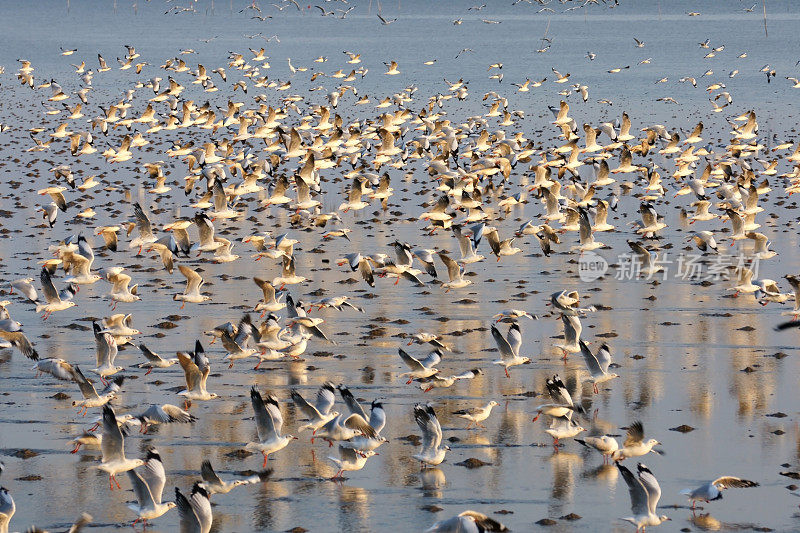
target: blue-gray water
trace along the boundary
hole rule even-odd
[[[262,459],[226,457],[256,435],[247,394],[251,384],[285,399],[296,386],[308,397],[325,380],[348,383],[359,398],[385,398],[389,444],[341,486],[323,479],[334,474],[323,443],[312,447],[305,436],[271,458],[275,480],[213,498],[215,531],[282,531],[298,526],[313,531],[417,531],[468,508],[493,514],[514,531],[530,531],[535,521],[575,513],[584,518],[574,523],[558,520],[557,531],[629,531],[617,518],[630,513],[627,489],[615,470],[571,440],[556,454],[541,423],[531,424],[534,407],[545,400],[521,394],[545,391],[544,380],[558,371],[596,420],[584,422],[614,435],[636,418],[643,421],[647,434],[660,440],[667,455],[643,458],[661,481],[663,506],[686,503],[679,490],[726,473],[761,482],[761,488],[726,491],[724,500],[705,506],[727,530],[762,526],[784,531],[800,529],[796,498],[779,472],[798,470],[796,333],[772,331],[785,307],[757,305],[751,296],[724,299],[729,282],[703,286],[670,273],[660,284],[607,278],[583,284],[576,275],[573,232],[550,258],[539,257],[535,240],[523,238],[523,254],[471,265],[473,286],[446,294],[437,286],[419,289],[378,279],[377,298],[363,298],[365,285],[338,284],[352,275],[334,265],[336,257],[351,250],[391,253],[390,244],[397,237],[426,248],[457,250],[452,235],[423,236],[416,220],[431,184],[424,169],[412,162],[413,178],[392,169],[392,215],[367,210],[343,215],[353,242],[333,241],[314,255],[322,231],[290,230],[285,210],[258,212],[250,199],[245,219],[215,222],[237,239],[255,230],[290,231],[297,244],[298,272],[314,280],[291,292],[304,295],[323,287],[327,295],[348,294],[367,312],[321,312],[337,346],[312,341],[304,363],[268,363],[255,373],[249,360],[228,371],[216,344],[209,349],[214,373],[208,387],[223,399],[194,405],[196,425],[163,427],[153,436],[131,435],[126,450],[135,457],[152,444],[160,449],[168,475],[166,497],[178,486],[187,491],[206,457],[224,474],[259,468]],[[308,82],[312,70],[350,72],[343,50],[361,53],[367,76],[352,83],[374,103],[359,107],[350,93],[336,111],[348,121],[379,115],[373,105],[413,83],[419,87],[409,107],[418,112],[432,94],[448,92],[443,79],[469,81],[469,98],[443,104],[454,124],[487,111],[484,92],[498,91],[527,116],[505,131],[522,131],[540,148],[560,145],[547,105],[557,106],[565,85],[552,84],[552,67],[589,87],[589,102],[569,95],[571,117],[597,126],[628,111],[635,131],[655,123],[687,132],[702,119],[705,137],[720,153],[730,138],[726,119],[754,108],[764,144],[797,140],[797,90],[783,77],[799,75],[798,9],[794,2],[768,1],[768,39],[764,35],[760,4],[749,14],[750,2],[625,2],[614,10],[596,6],[563,14],[535,14],[541,5],[491,4],[476,14],[466,9],[478,2],[384,2],[382,14],[398,21],[383,27],[363,1],[343,20],[261,4],[268,21],[251,20],[246,2],[193,2],[198,14],[164,15],[172,5],[155,1],[131,2],[78,2],[0,2],[1,122],[13,128],[0,135],[0,175],[7,184],[0,206],[12,215],[2,220],[1,281],[36,275],[48,247],[69,234],[128,219],[133,214],[120,189],[68,195],[76,205],[50,230],[41,229],[38,189],[51,181],[50,167],[68,162],[78,176],[97,173],[102,182],[130,190],[152,213],[158,227],[170,221],[174,208],[191,215],[181,188],[186,168],[162,153],[174,141],[188,141],[186,131],[155,133],[130,162],[109,166],[98,153],[76,161],[60,140],[46,153],[29,153],[28,127],[53,128],[61,118],[43,115],[48,88],[34,92],[14,80],[18,57],[32,61],[37,83],[53,78],[72,93],[81,86],[70,62],[95,68],[101,52],[113,70],[95,75],[85,121],[139,80],[168,76],[157,66],[187,47],[198,53],[179,57],[210,69],[227,63],[228,52],[266,47],[269,79],[293,81],[289,92],[251,87],[248,94],[230,92],[240,73],[228,68],[229,80],[217,93],[199,93],[186,74],[172,74],[188,88],[183,96],[225,107],[229,98],[252,107],[258,93],[272,106],[293,93],[320,105],[339,81],[324,77]],[[134,498],[130,490],[110,493],[95,450],[70,455],[67,442],[89,425],[65,402],[49,398],[61,390],[77,400],[76,385],[34,378],[30,362],[14,350],[0,353],[0,452],[7,468],[2,481],[18,504],[11,530],[33,524],[58,530],[84,510],[94,515],[97,531],[112,531],[135,518],[124,503]],[[208,328],[237,317],[261,297],[249,277],[278,275],[277,263],[251,260],[248,246],[239,242],[233,250],[244,257],[230,265],[201,264],[213,302],[180,310],[171,295],[183,284],[179,273],[169,276],[155,259],[125,251],[96,259],[95,268],[125,265],[141,287],[142,301],[117,307],[132,314],[146,344],[165,355],[188,347]],[[573,355],[565,366],[553,344],[562,330],[558,320],[523,321],[524,351],[535,362],[511,370],[511,380],[489,363],[497,357],[488,327],[493,313],[511,306],[544,315],[546,295],[565,288],[579,288],[585,302],[611,307],[584,319],[584,337],[598,344],[605,332],[621,374],[594,396],[590,385],[579,385],[584,363]],[[448,374],[483,365],[484,377],[425,395],[435,402],[447,438],[457,437],[445,463],[426,476],[441,477],[439,488],[424,488],[413,445],[398,438],[418,433],[411,407],[424,396],[399,378],[398,335],[422,330],[442,333],[454,349],[439,366]],[[61,357],[85,366],[95,362],[91,332],[66,327],[110,314],[103,281],[78,293],[78,306],[42,322],[21,299],[9,307],[43,357]],[[775,279],[798,270],[795,202],[783,192],[781,179],[771,178],[773,191],[759,201],[767,210],[756,218],[780,255],[760,264],[759,276]],[[135,412],[146,403],[179,402],[172,388],[184,383],[176,367],[148,375],[126,367],[129,380],[114,405],[118,412]],[[685,248],[687,231],[676,215],[691,200],[668,193],[658,207],[669,225],[662,238],[673,258]],[[612,262],[624,251],[639,201],[627,195],[621,199],[616,231],[597,236],[614,249],[599,252]],[[138,166],[151,160],[167,160],[173,190],[156,203]],[[493,399],[501,403],[481,431],[469,431],[449,412]],[[495,221],[502,236],[543,211],[536,200]],[[721,113],[712,113],[705,87],[714,81],[725,83],[734,103]],[[115,68],[128,43],[150,64],[140,75]],[[660,531],[696,530],[689,510],[665,508],[671,519]],[[342,184],[326,184],[324,209],[333,211],[342,200]],[[179,516],[173,511],[153,522],[153,531],[176,531]],[[91,224],[68,220],[89,204],[99,212]],[[138,89],[129,114],[138,115],[145,107],[149,89]],[[454,464],[471,456],[493,464],[473,471]],[[518,94],[511,84],[546,77],[547,83]],[[696,43],[707,40],[726,49],[710,60]],[[170,331],[153,327],[174,313],[187,317]],[[502,61],[503,83],[488,79],[487,66]],[[128,367],[141,360],[137,351],[127,348],[118,363]],[[122,131],[96,141],[99,151],[118,144]],[[8,454],[19,448],[33,448],[40,455],[24,461]],[[284,402],[287,429],[296,431],[298,414]],[[384,61],[398,60],[401,76],[384,76]],[[516,168],[506,192],[520,191],[521,168]],[[652,160],[671,173],[674,161],[652,153]],[[759,69],[769,63],[778,75],[769,85]],[[368,323],[385,327],[385,335],[368,339]],[[553,47],[536,54],[546,30]],[[310,71],[292,75],[285,59]],[[698,88],[677,81],[685,75],[697,78]],[[686,434],[668,430],[684,424],[696,429]],[[59,56],[59,47],[79,49],[73,56]],[[702,229],[722,229],[725,223],[711,220]],[[260,33],[281,42],[245,37]],[[655,101],[671,95],[678,106]],[[634,48],[633,36],[645,41],[645,48]],[[607,70],[628,65],[632,67],[612,75]],[[341,171],[322,171],[329,181]],[[325,9],[347,7],[330,1]]]

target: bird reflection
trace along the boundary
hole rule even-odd
[[[708,513],[705,514],[693,515],[690,520],[693,525],[699,528],[704,530],[715,531],[722,529],[723,525],[720,521],[713,517]]]
[[[289,385],[302,385],[308,383],[308,376],[307,367],[305,361],[293,361],[288,364]]]
[[[446,483],[446,478],[443,470],[439,468],[435,467],[433,468],[426,468],[420,472],[420,476],[422,483],[422,487],[426,497],[441,498],[442,494],[440,489],[444,487]]]
[[[369,492],[363,488],[344,485],[339,488],[339,530],[344,531],[365,531],[370,529],[369,524]]]
[[[606,464],[604,465],[600,465],[592,469],[587,470],[582,473],[581,477],[605,482],[606,486],[610,489],[615,486],[619,475],[619,469],[614,465]]]
[[[575,469],[579,467],[583,461],[579,455],[569,452],[560,451],[562,452],[554,452],[548,459],[552,467],[553,475],[553,483],[551,493],[552,498],[558,500],[570,500],[573,494],[575,483]]]

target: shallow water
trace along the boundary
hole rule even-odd
[[[632,528],[616,519],[630,513],[627,489],[615,470],[571,440],[557,453],[533,413],[546,378],[558,372],[595,419],[583,424],[619,436],[632,420],[642,420],[647,434],[660,440],[667,455],[643,458],[662,484],[662,506],[686,503],[677,491],[726,473],[761,482],[758,489],[726,491],[724,499],[706,506],[724,529],[747,529],[754,525],[785,531],[800,529],[795,498],[778,472],[799,470],[796,331],[774,333],[784,307],[756,305],[752,297],[723,298],[730,283],[701,284],[670,274],[659,282],[606,278],[586,284],[578,279],[572,232],[551,258],[541,257],[534,239],[523,239],[523,254],[471,265],[473,286],[445,294],[436,284],[421,289],[380,279],[371,299],[365,285],[340,283],[354,276],[335,265],[335,258],[351,250],[391,253],[390,244],[396,238],[427,248],[458,250],[452,235],[422,236],[421,203],[434,197],[425,170],[412,164],[413,177],[392,169],[393,196],[389,214],[369,209],[343,215],[353,242],[335,241],[320,246],[320,233],[290,229],[285,210],[255,212],[256,200],[247,198],[245,218],[215,223],[237,238],[257,230],[292,231],[299,273],[314,280],[290,291],[306,300],[320,287],[326,295],[349,294],[366,312],[320,312],[338,345],[312,341],[304,363],[272,363],[253,373],[249,360],[228,371],[217,344],[207,348],[213,366],[208,388],[223,399],[195,403],[196,425],[163,427],[151,436],[130,435],[126,451],[135,457],[154,444],[162,454],[168,475],[165,497],[190,488],[203,459],[210,459],[221,475],[260,468],[261,457],[228,458],[255,435],[248,395],[251,384],[287,400],[293,386],[309,398],[324,380],[347,383],[359,398],[385,398],[388,445],[341,486],[324,479],[334,473],[323,444],[309,445],[307,435],[270,459],[274,480],[213,498],[215,531],[282,531],[298,526],[313,531],[417,531],[467,508],[514,513],[495,516],[516,532],[535,529],[534,521],[577,513],[582,519],[572,523],[560,519],[552,531],[628,531]],[[441,78],[469,80],[469,99],[444,103],[454,123],[485,112],[482,94],[496,89],[527,116],[513,127],[546,148],[559,145],[546,105],[557,106],[563,86],[550,83],[520,94],[509,83],[552,76],[551,66],[590,87],[589,103],[570,95],[571,117],[596,125],[629,112],[635,130],[657,122],[687,132],[702,118],[707,139],[719,151],[728,141],[726,118],[755,108],[764,144],[776,139],[796,141],[797,92],[783,77],[798,75],[797,5],[770,0],[767,39],[759,13],[742,13],[751,2],[647,2],[548,16],[533,6],[492,5],[475,15],[466,10],[474,3],[385,2],[382,13],[399,21],[382,27],[363,1],[344,21],[265,8],[275,18],[263,23],[238,12],[248,3],[201,0],[196,15],[163,15],[172,4],[115,2],[74,2],[0,3],[2,90],[0,121],[14,128],[0,135],[0,174],[9,186],[0,203],[11,215],[2,221],[0,280],[36,275],[38,261],[49,257],[45,248],[72,233],[129,218],[132,211],[120,192],[95,189],[69,215],[93,204],[99,216],[89,225],[60,216],[53,231],[40,230],[36,191],[52,178],[49,167],[69,162],[77,175],[96,174],[142,201],[159,227],[187,200],[177,185],[157,202],[144,189],[139,163],[163,159],[180,185],[186,169],[158,152],[187,133],[159,132],[131,162],[108,166],[98,153],[76,163],[61,141],[46,153],[27,153],[27,128],[39,125],[52,129],[58,120],[42,114],[43,94],[19,87],[13,76],[20,57],[33,61],[37,82],[53,77],[72,92],[80,86],[69,65],[83,59],[94,68],[100,51],[112,67],[129,43],[151,64],[140,76],[118,69],[95,75],[87,119],[133,84],[132,80],[166,75],[157,66],[187,47],[199,52],[185,57],[189,65],[222,66],[229,52],[267,47],[270,78],[293,81],[287,94],[268,91],[271,105],[290,92],[322,104],[327,91],[308,92],[316,84],[332,89],[335,80],[308,82],[310,72],[291,75],[286,62],[319,69],[314,57],[328,55],[323,71],[351,70],[341,50],[359,51],[370,74],[354,84],[376,102],[414,83],[419,87],[411,109],[418,110],[429,95],[448,90]],[[7,468],[1,483],[12,491],[17,507],[12,530],[32,524],[59,529],[85,510],[94,516],[96,531],[112,531],[134,518],[123,502],[134,499],[130,491],[109,493],[96,450],[70,455],[68,442],[88,425],[67,402],[49,398],[60,391],[78,399],[76,385],[34,378],[29,362],[16,351],[0,351],[0,453]],[[202,263],[211,302],[179,310],[171,295],[182,285],[180,274],[168,275],[154,259],[129,253],[101,254],[97,238],[95,268],[124,264],[141,288],[143,301],[117,307],[132,314],[145,344],[164,355],[190,346],[204,330],[238,317],[261,297],[250,277],[279,275],[277,264],[251,261],[247,244],[233,248],[244,257],[233,264]],[[94,347],[87,318],[109,315],[106,282],[81,288],[77,307],[42,321],[19,299],[9,308],[44,357],[61,357],[85,366],[93,363]],[[580,384],[585,364],[574,356],[565,365],[553,345],[562,328],[544,305],[550,292],[578,287],[586,304],[609,306],[583,320],[585,339],[611,344],[620,377],[593,395],[590,384]],[[400,380],[399,336],[422,330],[443,334],[454,349],[439,366],[448,374],[482,365],[486,373],[476,380],[426,394]],[[758,276],[777,279],[798,269],[795,203],[775,177],[758,219],[780,256],[761,263]],[[542,315],[541,321],[523,321],[523,352],[535,362],[511,369],[511,379],[489,363],[497,357],[488,327],[492,314],[512,306]],[[400,437],[418,433],[411,407],[423,398],[434,401],[452,450],[441,467],[422,473],[412,456],[417,448]],[[143,404],[179,401],[172,389],[184,383],[180,368],[150,373],[126,368],[127,382],[114,406],[117,412],[136,412]],[[596,236],[614,249],[599,251],[612,264],[627,250],[628,222],[638,219],[638,199],[624,196],[612,223],[621,231]],[[690,200],[668,196],[657,208],[668,224],[662,239],[673,258],[684,248],[688,229],[677,216]],[[470,431],[450,412],[492,399],[501,403],[483,431]],[[725,82],[735,102],[722,113],[712,114],[703,88],[713,80]],[[533,200],[494,222],[503,236],[542,211]],[[225,106],[237,73],[228,68],[229,84],[209,97],[177,75],[195,101]],[[658,531],[698,530],[687,509],[663,509],[672,519]],[[337,110],[347,120],[378,115],[374,108],[357,108],[350,93]],[[174,511],[154,521],[152,531],[176,531],[179,516]],[[345,184],[327,185],[324,210],[337,208]],[[711,60],[696,43],[708,39],[727,48]],[[487,79],[487,65],[503,61],[503,84]],[[454,464],[472,456],[493,464],[472,471]],[[299,426],[294,406],[283,403],[288,432]],[[546,54],[534,53],[547,26],[554,45]],[[402,76],[384,77],[382,61],[398,60]],[[117,359],[127,368],[141,359],[130,346]],[[154,327],[174,313],[185,317],[174,330]],[[18,448],[32,448],[40,455],[24,461],[9,455]],[[779,74],[769,86],[759,68],[768,62]],[[123,136],[119,131],[95,142],[100,152]],[[258,32],[279,36],[280,43],[245,38]],[[138,91],[131,112],[143,110],[145,89]],[[518,192],[522,170],[516,168],[508,192]],[[675,163],[656,154],[652,160],[671,171]],[[73,57],[58,56],[58,46],[79,49]],[[687,74],[698,79],[698,88],[676,81]],[[659,96],[673,96],[681,105],[655,102]],[[234,92],[234,99],[251,103],[256,87],[247,96]],[[711,220],[700,229],[722,229],[724,223]],[[684,424],[696,429],[686,434],[668,430]],[[372,324],[386,329],[381,336],[368,336]],[[613,76],[606,70],[631,64],[631,68]],[[633,35],[646,41],[644,49],[633,47]],[[587,49],[599,54],[593,63],[585,59]],[[331,181],[336,170],[322,172]],[[716,74],[699,78],[710,67]]]

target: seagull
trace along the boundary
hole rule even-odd
[[[166,423],[193,423],[198,419],[186,411],[172,404],[162,404],[160,405],[152,405],[140,415],[136,417],[140,422],[140,432],[147,433],[148,426]]]
[[[78,366],[74,366],[73,379],[78,385],[84,399],[79,401],[73,401],[73,407],[79,407],[79,413],[83,410],[82,416],[85,416],[89,408],[104,406],[115,397],[124,381],[124,377],[121,376],[108,383],[106,387],[98,393],[92,384],[85,377]]]
[[[335,475],[330,479],[342,479],[343,472],[348,471],[356,471],[362,469],[365,465],[368,458],[379,454],[373,450],[361,451],[340,445],[339,448],[339,458],[329,456],[328,459],[334,463],[339,469]]]
[[[50,274],[46,268],[42,268],[40,275],[40,280],[42,284],[42,292],[47,303],[43,304],[36,304],[36,313],[44,312],[42,317],[45,321],[53,312],[67,309],[76,305],[75,301],[69,300],[63,300],[54,285]]]
[[[518,323],[513,323],[510,327],[505,338],[493,323],[491,329],[492,336],[501,355],[501,359],[492,363],[504,366],[506,376],[510,378],[508,371],[509,367],[525,364],[530,362],[530,358],[519,356],[519,350],[522,344],[521,332]]]
[[[14,500],[5,487],[0,487],[0,532],[7,533],[10,520],[14,516],[16,509]],[[3,470],[0,467],[0,472]]]
[[[411,356],[402,349],[399,349],[399,354],[402,360],[412,371],[400,374],[400,377],[408,377],[406,384],[410,384],[414,379],[425,378],[429,377],[439,372],[439,369],[434,368],[441,360],[442,352],[437,348],[432,351],[423,359],[419,360]]]
[[[423,434],[422,444],[419,452],[411,457],[420,461],[423,468],[430,466],[435,466],[441,464],[444,460],[446,452],[450,450],[450,446],[442,445],[442,429],[431,404],[422,405],[417,403],[414,407],[414,413],[415,419]]]
[[[551,417],[551,423],[549,428],[544,431],[554,439],[553,445],[554,447],[558,446],[559,439],[569,438],[574,436],[585,430],[584,428],[572,420],[571,416],[565,416],[561,417]]]
[[[186,287],[183,293],[173,294],[173,301],[183,301],[180,309],[184,308],[186,302],[199,303],[210,300],[210,296],[200,294],[200,289],[204,283],[202,276],[195,270],[183,265],[179,265],[179,269],[181,273],[186,279]]]
[[[446,293],[453,289],[457,289],[465,287],[473,283],[472,281],[463,277],[463,267],[451,258],[443,251],[439,251],[438,255],[447,268],[448,272],[449,281],[442,284],[442,287],[446,287]]]
[[[339,412],[332,410],[335,402],[335,392],[334,385],[327,381],[317,392],[316,400],[314,406],[306,400],[294,389],[291,390],[291,398],[295,404],[305,415],[309,419],[307,423],[299,428],[298,433],[310,428],[315,435],[317,430],[339,415]]]
[[[202,486],[200,482],[195,482],[188,500],[177,487],[175,488],[176,502],[180,516],[181,532],[202,533],[209,533],[211,529],[213,519],[211,506],[208,493]]]
[[[136,219],[135,225],[139,233],[139,237],[132,240],[129,244],[129,248],[138,248],[138,251],[136,255],[140,255],[144,245],[150,244],[156,242],[157,239],[153,232],[151,222],[138,202],[134,204],[134,215]]]
[[[687,496],[692,503],[692,508],[694,511],[697,500],[708,502],[723,499],[722,490],[729,488],[747,488],[759,486],[760,483],[731,476],[721,476],[698,487],[693,489],[684,489],[679,493]]]
[[[360,451],[375,450],[388,440],[378,434],[385,427],[386,421],[386,414],[381,402],[377,400],[373,400],[369,417],[367,417],[366,412],[345,385],[340,384],[337,387],[341,395],[351,414],[357,414],[364,420],[368,420],[369,426],[373,429],[376,436],[372,437],[365,435],[358,435],[341,444]]]
[[[185,372],[186,390],[177,393],[185,398],[185,402],[192,400],[205,401],[218,398],[217,394],[208,392],[206,388],[207,380],[210,373],[210,365],[208,360],[203,353],[199,340],[196,344],[196,348],[195,353],[177,352],[178,361]]]
[[[506,532],[510,530],[507,527],[484,514],[471,510],[467,510],[452,518],[436,522],[433,526],[426,530],[426,533],[473,533],[496,532]]]
[[[448,388],[452,386],[459,380],[472,379],[484,373],[479,367],[456,375],[444,376],[440,374],[436,374],[428,378],[421,378],[417,381],[421,381],[420,389],[424,392],[428,392],[435,388]]]
[[[147,360],[146,362],[140,363],[136,366],[139,368],[148,368],[146,375],[148,375],[152,372],[153,368],[167,368],[179,362],[178,358],[173,358],[165,359],[145,346],[144,344],[139,344],[139,349]]]
[[[561,317],[564,327],[564,343],[558,343],[553,346],[562,350],[565,361],[568,353],[577,353],[581,351],[579,343],[582,330],[580,319],[577,315],[572,315],[562,314]]]
[[[792,316],[795,321],[800,315],[800,277],[793,275],[785,275],[784,278],[789,282],[792,287],[795,302],[794,307],[791,311],[785,311],[780,314],[786,316]]]
[[[535,315],[532,315],[526,311],[517,309],[506,309],[494,315],[495,323],[503,321],[509,321],[516,322],[516,320],[523,317],[527,317],[531,320],[536,320],[539,318]]]
[[[276,312],[286,307],[285,302],[281,302],[276,299],[276,292],[274,286],[267,281],[254,276],[253,280],[263,292],[263,299],[255,306],[254,311],[261,311],[262,318],[266,312]]]
[[[158,451],[151,447],[148,451],[140,474],[136,469],[128,470],[128,475],[131,481],[138,503],[129,503],[127,507],[137,514],[138,518],[133,522],[132,527],[141,520],[144,526],[147,527],[147,521],[161,516],[176,506],[175,502],[161,502],[163,490],[166,480],[166,474]]]
[[[498,405],[497,401],[492,400],[483,407],[475,407],[454,411],[453,414],[457,415],[461,418],[468,420],[470,422],[465,429],[469,429],[474,423],[477,427],[486,428],[479,423],[485,420],[490,416],[492,408]]]
[[[579,343],[581,351],[586,363],[587,368],[591,375],[583,381],[593,383],[594,393],[598,393],[597,384],[603,383],[619,376],[615,373],[609,373],[608,369],[611,362],[611,355],[610,350],[607,344],[603,343],[594,355],[584,342],[580,339]]]
[[[276,452],[286,447],[290,441],[297,438],[291,435],[281,435],[283,420],[276,397],[268,394],[266,404],[255,386],[251,388],[251,402],[255,415],[256,426],[258,437],[258,442],[247,442],[245,449],[261,452],[264,458],[262,467],[266,467],[268,455]]]
[[[617,462],[618,468],[628,486],[633,516],[620,519],[635,524],[638,532],[648,526],[655,526],[672,519],[664,515],[656,515],[658,501],[661,496],[661,490],[657,480],[650,470],[643,463],[638,463],[638,478],[634,476],[628,468]]]
[[[140,459],[126,459],[124,452],[124,437],[122,431],[118,425],[114,411],[109,405],[103,405],[103,436],[101,444],[101,448],[103,456],[101,464],[97,468],[106,472],[109,474],[110,490],[114,490],[114,481],[118,488],[122,489],[115,477],[116,474],[128,471],[143,465],[145,462]]]
[[[634,421],[627,430],[627,436],[622,448],[612,454],[612,458],[618,462],[630,457],[636,457],[645,455],[651,452],[659,454],[664,453],[654,449],[654,446],[662,444],[655,439],[650,439],[645,442],[643,426],[640,421]]]
[[[334,441],[346,441],[361,435],[371,438],[377,438],[377,433],[360,413],[353,413],[348,416],[341,414],[332,419],[316,431],[314,438],[320,438],[328,442],[330,448]]]
[[[598,437],[592,436],[588,436],[581,439],[574,439],[584,446],[595,449],[602,454],[604,464],[606,464],[610,459],[614,452],[616,452],[619,448],[618,442],[612,437],[604,435]]]
[[[441,350],[450,351],[449,347],[443,343],[438,335],[428,332],[422,331],[424,332],[415,333],[410,336],[411,340],[406,344],[409,346],[415,342],[421,344],[428,343]]]
[[[209,460],[204,460],[201,465],[201,476],[204,480],[200,485],[209,495],[218,494],[226,494],[236,487],[243,485],[260,483],[268,480],[272,473],[272,469],[268,469],[243,479],[237,479],[233,481],[224,481],[216,474]]]
[[[112,334],[104,332],[96,322],[93,322],[93,326],[96,351],[96,367],[92,371],[100,376],[102,383],[106,383],[105,378],[123,370],[123,367],[113,365],[118,354],[118,347],[117,342]]]
[[[537,414],[531,421],[535,423],[542,414],[555,418],[563,417],[570,418],[573,412],[584,413],[583,407],[575,404],[568,390],[557,374],[551,378],[546,379],[546,386],[553,403],[541,405],[536,408]]]

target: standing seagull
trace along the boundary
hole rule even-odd
[[[106,404],[103,408],[103,437],[101,442],[102,462],[97,468],[108,473],[109,475],[110,490],[114,490],[114,482],[116,482],[117,488],[121,488],[115,477],[117,473],[122,473],[133,469],[144,464],[144,461],[140,459],[126,459],[124,452],[124,436],[117,422],[114,410]]]
[[[128,472],[138,504],[131,503],[127,506],[137,514],[138,518],[133,522],[132,527],[141,520],[146,527],[147,521],[161,516],[176,506],[175,502],[161,502],[163,490],[166,480],[166,474],[158,451],[152,448],[148,452],[141,474],[134,469],[128,471]]]
[[[519,356],[519,352],[522,342],[520,329],[518,323],[513,323],[504,338],[495,325],[491,326],[492,335],[501,355],[501,359],[492,363],[504,366],[506,376],[510,378],[508,371],[509,367],[523,364],[531,362],[529,358]]]
[[[264,458],[263,467],[266,467],[268,455],[286,447],[290,441],[297,438],[291,435],[280,435],[283,420],[277,401],[273,396],[268,395],[266,404],[258,390],[254,386],[251,390],[251,401],[254,412],[258,437],[258,442],[249,442],[246,446],[246,450],[253,450],[261,452]]]
[[[649,469],[641,463],[638,464],[638,478],[626,467],[617,462],[617,466],[628,486],[633,516],[620,519],[636,525],[638,533],[641,529],[642,533],[646,526],[654,526],[659,525],[663,522],[671,519],[664,515],[656,515],[658,501],[661,496],[661,490],[658,481]]]
[[[442,429],[431,404],[422,405],[416,404],[414,408],[414,413],[415,419],[423,434],[422,446],[419,452],[411,457],[418,460],[422,463],[423,469],[427,466],[435,466],[441,464],[444,460],[446,452],[450,450],[449,446],[442,444]]]
[[[687,496],[692,503],[692,510],[694,511],[696,503],[699,499],[707,503],[717,500],[722,499],[722,490],[729,488],[746,488],[759,486],[759,483],[731,476],[723,476],[693,489],[685,489],[679,492]]]
[[[207,491],[203,489],[200,483],[196,482],[193,487],[189,500],[184,496],[177,487],[175,488],[176,502],[180,516],[181,533],[209,533],[213,522],[212,510]]]

